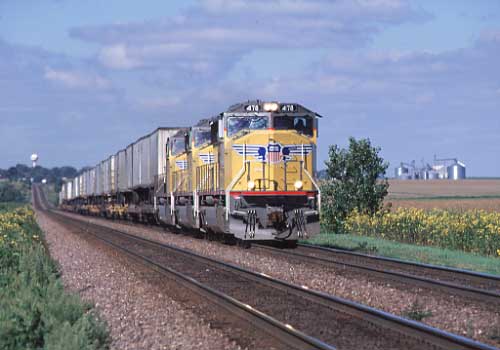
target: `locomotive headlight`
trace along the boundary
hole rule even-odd
[[[302,181],[298,180],[294,183],[294,186],[297,191],[298,190],[302,189],[303,185]]]
[[[255,182],[251,180],[249,180],[247,186],[248,190],[254,190],[255,188]]]
[[[263,104],[263,110],[268,112],[272,112],[277,111],[279,107],[278,103],[274,102],[267,102]]]

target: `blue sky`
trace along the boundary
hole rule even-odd
[[[367,137],[382,148],[382,155],[394,166],[401,161],[431,161],[433,155],[459,158],[466,163],[470,176],[500,176],[499,112],[500,108],[500,8],[499,1],[311,0],[247,0],[137,1],[0,0],[0,167],[4,168],[19,162],[28,163],[31,152],[39,152],[42,165],[92,165],[158,126],[185,125],[222,111],[234,102],[256,98],[298,102],[322,114],[319,149],[320,163],[326,159],[329,143],[345,145],[349,136]]]

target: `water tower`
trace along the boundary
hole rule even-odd
[[[37,154],[35,153],[31,155],[31,159],[33,168],[35,168],[37,164],[38,158],[39,158]]]

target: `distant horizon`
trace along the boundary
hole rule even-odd
[[[85,165],[80,167],[71,165],[61,165],[51,166],[47,167],[42,164],[37,164],[37,168],[39,166],[43,168],[48,169],[67,167],[71,167],[79,171],[85,168],[93,168],[98,164],[92,165]],[[386,177],[388,179],[406,181],[432,181],[434,180],[412,179],[398,179],[393,175],[389,175],[390,171],[395,169],[390,166],[387,170]],[[465,180],[472,179],[500,179],[500,176],[487,176],[475,175],[473,176],[467,176]],[[14,165],[0,168],[0,170],[5,171],[12,167],[16,167],[18,165],[23,165],[31,169],[31,164],[17,163]],[[326,168],[318,168],[317,172],[326,171]],[[438,181],[448,180],[446,179],[434,179]],[[449,180],[452,181],[458,181],[456,180]]]

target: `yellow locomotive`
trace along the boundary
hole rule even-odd
[[[232,105],[227,111],[213,118],[202,121],[193,127],[180,130],[168,140],[166,147],[167,164],[165,173],[161,175],[154,193],[158,198],[158,219],[165,224],[232,236],[238,239],[258,241],[271,240],[294,240],[319,233],[320,191],[314,177],[316,170],[316,149],[318,133],[318,115],[298,104],[254,101]]]
[[[314,179],[316,171],[316,151],[319,115],[295,103],[249,101],[231,106],[226,112],[202,121],[190,128],[168,127],[159,128],[135,141],[63,185],[60,195],[61,207],[83,214],[169,225],[249,241],[293,241],[319,232],[320,190]]]

